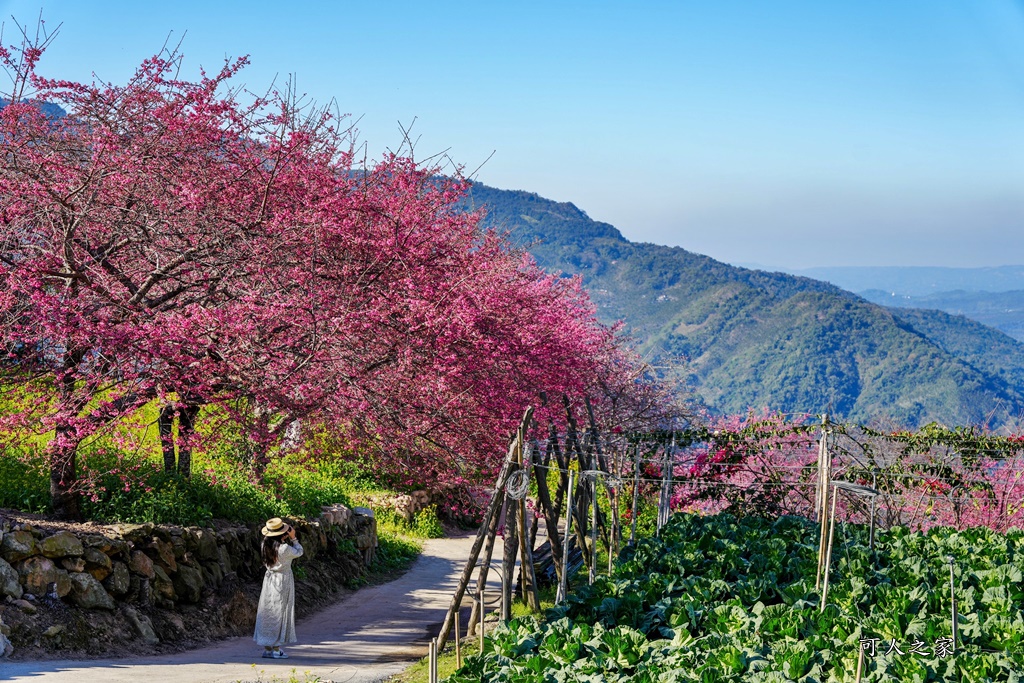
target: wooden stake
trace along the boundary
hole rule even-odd
[[[815,514],[815,521],[821,522],[827,509],[824,505],[822,497],[824,491],[827,487],[827,482],[824,477],[825,463],[825,444],[826,434],[823,427],[818,450],[816,491]],[[826,419],[823,415],[823,426]]]
[[[584,562],[589,565],[591,561],[591,553],[587,536],[587,527],[588,523],[586,501],[588,494],[582,480],[582,472],[588,468],[588,460],[585,451],[589,452],[591,435],[588,433],[584,438],[588,444],[586,449],[581,445],[578,436],[578,426],[567,396],[563,394],[563,404],[565,409],[567,425],[566,432],[566,461],[570,462],[575,451],[577,464],[580,472],[576,484],[575,491],[571,486],[568,492],[568,496],[576,501],[568,507],[575,510],[576,520],[576,539],[578,547],[582,552]]]
[[[856,672],[855,683],[860,683],[861,679],[864,659],[864,649],[862,645],[859,652]]]

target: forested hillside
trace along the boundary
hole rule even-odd
[[[545,269],[581,274],[604,322],[622,319],[642,350],[660,365],[678,363],[693,388],[713,410],[730,413],[765,407],[794,412],[829,412],[838,417],[866,421],[879,419],[914,426],[935,420],[949,424],[1005,424],[1024,411],[1024,386],[1017,368],[1024,368],[1024,345],[1006,335],[959,317],[912,311],[891,311],[827,283],[797,276],[738,268],[677,247],[628,242],[614,226],[594,221],[571,203],[557,203],[527,192],[499,190],[475,183],[468,201],[471,207],[487,206],[489,227],[509,232],[513,240],[529,250]]]

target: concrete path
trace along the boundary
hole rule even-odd
[[[262,649],[249,638],[239,636],[201,649],[175,654],[142,658],[77,661],[0,662],[0,680],[40,683],[221,683],[241,681],[287,682],[294,675],[299,682],[321,679],[338,683],[370,683],[398,673],[427,654],[430,639],[438,633],[473,542],[472,536],[425,541],[423,554],[403,577],[383,585],[363,588],[345,599],[297,623],[299,643],[287,648],[288,660],[261,659]],[[463,625],[468,617],[470,600],[463,600]],[[489,596],[498,597],[498,583],[493,589],[488,581]],[[490,572],[491,580],[498,579],[498,572]]]

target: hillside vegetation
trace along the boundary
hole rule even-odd
[[[622,319],[641,350],[660,365],[678,364],[690,385],[713,410],[729,413],[764,407],[791,412],[829,413],[851,421],[892,420],[910,427],[928,423],[1004,425],[1024,411],[1024,383],[1016,370],[1024,366],[1024,344],[964,318],[886,309],[827,283],[803,277],[738,268],[680,248],[628,241],[613,225],[594,221],[572,204],[555,202],[527,192],[499,190],[475,183],[470,198],[471,207],[487,206],[487,226],[509,232],[514,242],[528,249],[544,269],[580,274],[605,323]]]

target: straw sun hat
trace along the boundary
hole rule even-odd
[[[270,537],[279,536],[288,533],[292,528],[280,518],[270,518],[266,523],[262,530],[262,534],[266,537]]]

